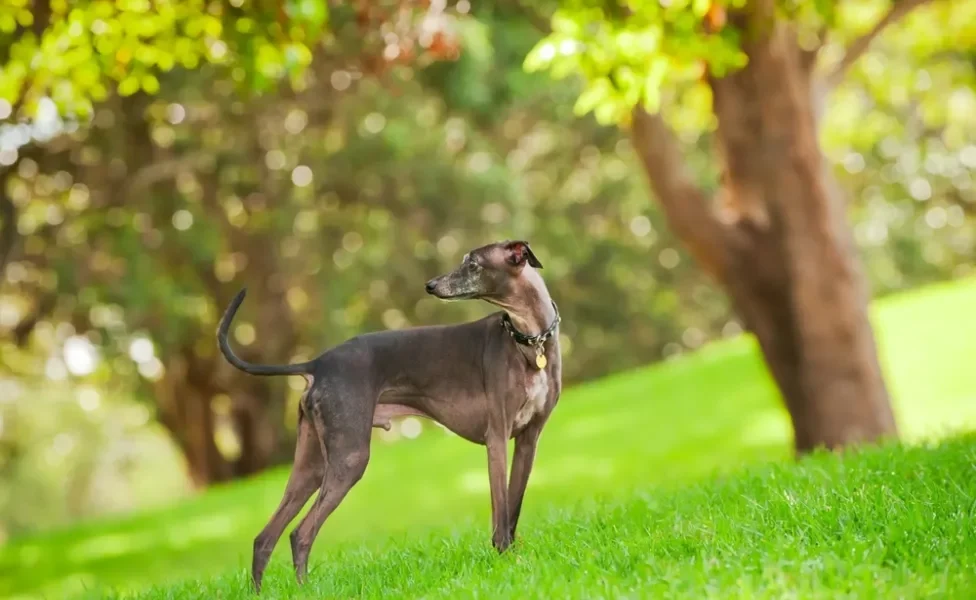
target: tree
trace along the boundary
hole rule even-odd
[[[309,45],[316,59],[286,82],[275,62],[248,63],[249,38],[152,38],[150,46],[161,52],[226,45],[226,54],[140,70],[139,83],[152,75],[159,88],[122,88],[130,73],[114,68],[118,43],[90,56],[106,96],[80,93],[55,107],[64,131],[17,147],[1,188],[16,215],[0,221],[17,234],[0,303],[19,306],[14,326],[0,325],[0,361],[22,379],[43,378],[46,357],[59,355],[66,336],[86,338],[102,353],[101,368],[83,379],[145,402],[182,453],[193,481],[200,486],[248,475],[290,456],[297,395],[286,380],[257,379],[236,372],[214,351],[215,320],[240,286],[252,290],[234,335],[239,350],[256,362],[283,362],[306,356],[363,331],[481,316],[484,309],[468,304],[434,308],[418,283],[456,261],[458,249],[507,235],[526,235],[554,258],[546,268],[558,280],[562,311],[574,319],[565,326],[566,348],[576,358],[565,374],[574,380],[645,363],[675,351],[682,333],[691,330],[689,347],[697,346],[727,323],[725,304],[704,288],[700,274],[676,258],[674,244],[640,194],[640,180],[620,165],[618,132],[575,121],[566,101],[573,89],[521,71],[521,59],[540,36],[515,18],[451,14],[466,51],[459,57],[451,31],[424,42],[414,39],[414,22],[395,22],[401,49],[393,59],[379,31],[392,20],[373,4],[367,14],[335,9],[324,41]],[[79,71],[57,71],[58,62],[44,53],[45,71],[3,97],[15,108],[0,127],[22,127],[50,109],[54,87],[74,86]],[[32,55],[59,43],[66,16],[55,12],[39,47],[26,32],[9,38],[13,73]],[[237,30],[190,2],[184,21],[198,18],[227,37]],[[241,73],[279,73],[268,90],[239,77]],[[628,309],[607,311],[594,286],[614,295]],[[664,251],[669,258],[659,268],[643,268],[645,253]],[[249,13],[273,31],[277,14]],[[60,333],[54,341],[32,332],[53,327]],[[677,313],[695,299],[699,310]],[[257,54],[280,57],[277,46]],[[550,192],[565,181],[567,193]],[[76,6],[104,10],[98,2]],[[94,15],[77,17],[93,26]]]
[[[830,92],[883,31],[926,1],[872,2],[868,10],[882,12],[875,25],[852,40],[844,54],[824,71],[819,58],[845,23],[845,3],[816,2],[679,0],[666,3],[606,3],[578,1],[564,3],[552,16],[552,32],[525,59],[528,70],[548,69],[556,78],[579,73],[587,83],[576,104],[577,113],[593,112],[600,123],[618,123],[628,129],[652,190],[673,229],[702,266],[727,293],[748,330],[756,336],[767,365],[781,391],[792,420],[798,454],[820,446],[834,448],[898,435],[867,309],[868,293],[845,218],[846,201],[819,147],[818,128]],[[720,190],[712,198],[688,172],[679,135],[714,128],[713,145]]]
[[[166,285],[161,270],[196,270],[216,301],[221,301],[218,278],[197,260],[200,248],[178,243],[166,249],[156,264],[138,252],[154,229],[139,228],[172,204],[178,175],[213,164],[213,155],[165,156],[152,136],[159,131],[151,97],[164,88],[184,87],[200,67],[223,69],[225,83],[246,99],[289,82],[292,90],[304,89],[304,75],[328,21],[326,6],[315,1],[237,3],[209,2],[205,0],[115,3],[97,0],[69,3],[53,0],[15,0],[0,6],[0,129],[3,144],[0,171],[0,276],[12,256],[21,259],[21,269],[30,268],[23,289],[32,308],[13,330],[15,343],[24,347],[37,324],[56,315],[70,323],[74,330],[118,342],[141,331],[151,330],[165,366],[154,357],[156,413],[184,453],[194,482],[203,484],[255,472],[274,462],[287,442],[280,417],[273,416],[284,400],[264,383],[224,377],[215,357],[200,352],[194,335],[187,336],[185,298],[192,286]],[[219,453],[214,432],[221,417],[240,431],[240,449],[231,457]],[[123,322],[101,322],[96,316],[121,305],[131,308]],[[269,302],[276,328],[288,333],[290,320]],[[216,411],[213,398],[233,397],[224,411]],[[53,218],[34,220],[29,211],[46,208]],[[77,246],[88,243],[94,251],[78,255]],[[28,243],[18,248],[23,223]],[[214,241],[205,235],[194,239],[203,245]],[[137,201],[148,194],[153,201],[147,206]],[[110,122],[97,120],[99,108]]]
[[[19,0],[0,7],[0,209],[0,276],[10,258],[17,261],[11,278],[26,309],[11,333],[17,346],[26,347],[38,323],[59,322],[100,346],[111,372],[98,374],[154,403],[155,413],[185,456],[190,477],[198,486],[254,473],[288,456],[292,447],[286,419],[287,382],[261,381],[232,371],[214,349],[214,321],[240,283],[245,263],[256,301],[244,327],[262,342],[243,351],[261,363],[290,360],[300,343],[295,317],[308,307],[308,295],[288,284],[292,263],[278,245],[311,211],[309,190],[293,191],[311,184],[311,168],[304,164],[298,177],[283,167],[309,151],[289,131],[322,132],[333,123],[337,102],[397,61],[384,59],[385,44],[377,26],[397,16],[396,31],[405,50],[416,45],[417,13],[401,3],[339,8],[331,16],[319,0],[236,2],[137,2]],[[457,48],[450,36],[434,27],[432,40],[407,58],[427,61],[450,58]],[[136,374],[127,348],[136,341],[144,347]],[[338,71],[348,80],[341,87],[333,77]],[[342,191],[359,191],[346,181]]]
[[[228,299],[244,284],[252,291],[234,331],[237,347],[254,362],[280,362],[304,357],[363,331],[482,316],[478,305],[431,303],[417,283],[455,262],[460,249],[502,236],[524,236],[551,259],[545,267],[564,316],[567,382],[657,361],[739,328],[729,318],[727,301],[683,256],[657,205],[650,204],[626,134],[572,114],[579,85],[522,70],[522,61],[541,36],[516,3],[430,4],[416,9],[415,20],[401,19],[401,1],[335,7],[320,41],[300,37],[314,60],[291,71],[283,61],[295,39],[280,35],[280,5],[292,16],[301,3],[245,3],[254,28],[240,33],[231,2],[181,3],[178,29],[211,34],[139,39],[137,55],[158,57],[134,79],[117,64],[118,37],[96,45],[91,66],[62,72],[51,56],[65,31],[63,5],[52,1],[52,16],[38,48],[23,3],[0,6],[0,22],[19,24],[20,34],[0,38],[12,58],[0,79],[24,71],[33,53],[42,52],[44,70],[18,87],[0,87],[12,109],[0,131],[19,133],[39,113],[50,116],[55,90],[87,90],[94,72],[106,97],[80,92],[54,104],[63,131],[1,152],[0,159],[16,161],[5,171],[2,190],[14,217],[0,214],[0,236],[13,250],[0,294],[0,376],[43,381],[47,358],[60,355],[66,336],[88,339],[104,358],[97,372],[63,382],[111,388],[113,396],[145,402],[182,452],[194,480],[201,485],[253,473],[289,455],[298,391],[285,380],[255,380],[230,369],[214,350],[213,329]],[[890,178],[889,136],[903,136],[902,146],[915,144],[915,110],[893,102],[892,85],[844,88],[844,95],[862,95],[883,105],[864,119],[848,104],[826,112],[828,150],[862,152],[869,166],[843,180],[851,190],[886,190],[881,206],[853,206],[860,231],[894,207],[910,216],[900,224],[890,223],[889,247],[872,247],[882,290],[950,276],[972,262],[971,234],[949,226],[919,236],[916,223],[941,208],[956,222],[951,196],[969,193],[949,169],[930,182],[944,208],[898,198],[917,175]],[[707,159],[708,82],[662,86],[662,101],[681,141],[697,140],[686,161],[696,186],[714,186]],[[925,120],[932,156],[943,162],[969,140],[966,111],[954,111],[951,127]],[[94,25],[93,11],[115,6],[112,19],[135,19],[141,3],[75,2],[84,22]],[[0,461],[45,444],[29,437],[13,440],[8,426],[0,438]],[[898,51],[920,55],[888,66],[886,73],[913,72],[932,49],[898,44]],[[972,89],[971,80],[949,84],[933,70],[933,112],[953,85]],[[881,112],[888,127],[837,127],[836,122],[876,122]],[[442,35],[415,39],[432,24],[448,24]],[[850,72],[858,86],[873,85],[855,66]],[[831,28],[835,41],[856,27]],[[20,137],[0,134],[0,145]],[[129,355],[138,341],[140,361]],[[26,391],[17,402],[35,401]]]

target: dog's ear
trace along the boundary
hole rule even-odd
[[[507,261],[514,266],[519,266],[527,261],[530,266],[541,270],[543,266],[534,253],[529,245],[526,241],[513,241],[507,243],[505,247],[507,251]]]

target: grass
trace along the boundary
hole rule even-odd
[[[871,583],[888,586],[884,597],[962,594],[967,582],[953,561],[976,563],[973,547],[973,440],[954,442],[936,450],[890,448],[842,462],[821,457],[798,468],[781,460],[789,455],[789,424],[750,339],[740,338],[711,345],[691,356],[568,389],[543,436],[515,551],[502,557],[493,556],[488,541],[488,498],[484,450],[431,427],[417,439],[376,443],[368,473],[324,527],[311,556],[317,567],[306,597],[393,596],[567,597],[682,596],[831,595],[844,592],[860,597]],[[0,597],[67,597],[84,590],[138,591],[162,583],[148,598],[235,597],[242,593],[252,540],[278,502],[288,470],[277,470],[245,482],[214,489],[173,507],[22,538],[0,549]],[[976,427],[976,318],[976,279],[900,295],[877,304],[873,312],[886,371],[904,437],[911,442]],[[298,594],[289,581],[287,542],[277,549],[267,580],[268,597]]]
[[[611,503],[592,502],[556,511],[527,523],[516,549],[500,558],[485,544],[484,531],[468,528],[453,535],[432,535],[395,541],[373,550],[351,545],[336,550],[312,572],[308,586],[299,589],[286,565],[278,564],[271,573],[262,596],[269,598],[574,598],[841,598],[966,598],[976,594],[976,435],[930,449],[889,447],[846,457],[818,456],[798,466],[778,464],[668,492],[639,493]],[[134,597],[148,600],[176,598],[249,598],[245,572],[240,569],[216,578],[151,589]]]

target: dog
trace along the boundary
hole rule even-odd
[[[304,363],[287,365],[255,365],[236,357],[227,340],[231,323],[245,296],[246,287],[237,294],[222,317],[217,334],[220,351],[231,365],[249,374],[263,376],[302,375],[308,383],[300,402],[294,465],[280,504],[253,543],[252,577],[255,591],[260,592],[263,574],[277,541],[317,488],[320,492],[311,509],[289,536],[297,582],[305,583],[309,551],[322,525],[364,473],[369,462],[372,427],[389,429],[392,418],[412,415],[432,419],[464,439],[486,447],[492,512],[492,545],[500,553],[508,549],[513,540],[541,432],[562,393],[558,310],[540,274],[542,265],[526,241],[502,241],[479,247],[465,254],[457,269],[426,282],[426,292],[443,300],[481,299],[503,309],[482,319],[458,325],[418,327],[365,334],[353,338]],[[510,478],[506,481],[508,439],[515,441]]]

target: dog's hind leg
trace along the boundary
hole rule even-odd
[[[296,578],[301,585],[306,579],[308,558],[313,542],[325,521],[341,502],[349,491],[362,477],[369,461],[372,420],[372,411],[344,410],[340,402],[328,408],[323,421],[316,421],[317,427],[326,429],[329,435],[324,438],[325,452],[328,458],[326,469],[319,493],[312,507],[290,536]]]
[[[252,568],[252,580],[256,591],[260,592],[263,574],[272,552],[284,530],[300,511],[322,481],[325,463],[320,442],[310,419],[300,412],[297,430],[297,441],[293,468],[286,486],[281,502],[267,524],[254,541]]]

